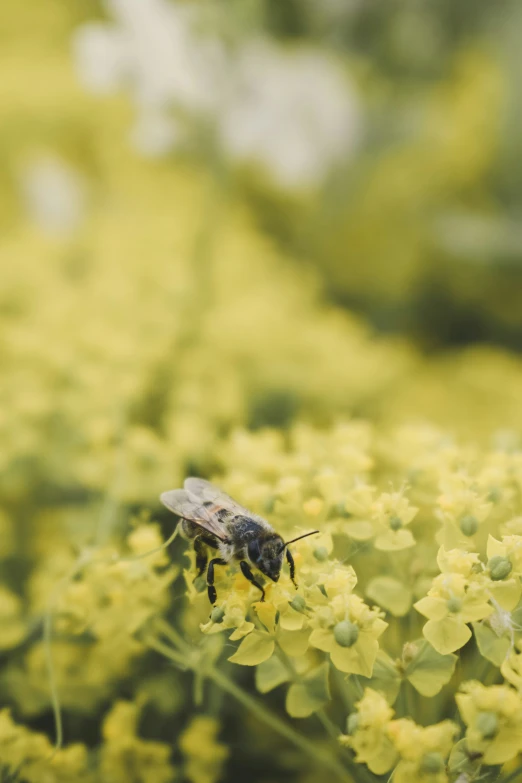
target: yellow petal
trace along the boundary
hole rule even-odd
[[[250,633],[255,627],[254,623],[248,621],[244,621],[241,625],[236,628],[229,638],[232,642],[240,639],[244,637]],[[216,625],[217,630],[219,630],[219,625]]]
[[[305,654],[307,648],[308,650],[310,633],[309,629],[303,629],[295,631],[289,631],[281,630],[278,635],[278,641],[281,647],[286,654],[292,657],[297,657]]]
[[[273,603],[269,601],[265,601],[261,602],[257,602],[254,606],[257,615],[269,633],[273,633],[275,629],[275,622],[277,610]]]
[[[489,535],[487,545],[487,556],[488,560],[496,556],[506,557],[507,547],[500,541],[496,539],[491,535]]]
[[[429,596],[426,596],[415,603],[414,608],[420,613],[431,620],[441,620],[448,615],[447,602],[442,599]]]
[[[369,521],[363,520],[356,520],[358,521],[347,522],[343,527],[344,532],[350,537],[358,541],[363,541],[371,539],[374,534],[374,530],[373,526]]]
[[[361,632],[358,641],[353,647],[349,648],[341,647],[334,642],[334,647],[331,653],[331,659],[337,669],[346,673],[360,674],[366,677],[372,677],[373,669],[379,647],[377,642],[371,635]]]
[[[228,660],[241,665],[254,666],[265,661],[271,657],[274,651],[275,643],[272,637],[268,634],[261,631],[254,631],[242,641],[237,650]]]
[[[518,725],[515,727],[507,727],[501,728],[498,734],[484,752],[483,760],[485,764],[492,765],[502,764],[516,757],[521,749],[522,743],[522,733]]]
[[[309,644],[325,652],[331,652],[335,645],[336,644],[333,636],[333,632],[330,630],[318,628],[313,630],[309,638]]]
[[[397,531],[389,530],[376,538],[375,543],[375,548],[382,551],[397,551],[415,546],[415,540],[410,530],[405,529],[401,529]]]
[[[518,578],[512,578],[508,580],[492,582],[490,589],[495,599],[501,607],[507,611],[511,611],[518,605],[522,592],[522,585]]]
[[[461,613],[461,619],[464,623],[479,621],[489,616],[493,611],[493,607],[484,599],[471,599],[465,598],[460,615]]]
[[[303,626],[306,619],[304,614],[295,610],[290,605],[285,611],[281,613],[279,623],[281,628],[289,631],[300,630]]]
[[[452,616],[449,616],[443,620],[435,621],[429,620],[425,625],[423,629],[424,636],[437,651],[443,655],[451,653],[463,647],[471,637],[471,632],[467,625]]]

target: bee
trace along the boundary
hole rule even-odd
[[[291,580],[296,588],[294,561],[288,545],[300,539],[320,532],[316,530],[285,542],[266,520],[238,504],[229,496],[206,480],[191,477],[185,480],[183,489],[176,489],[162,493],[160,499],[167,508],[181,518],[181,530],[184,537],[193,542],[196,558],[197,577],[205,573],[210,604],[216,604],[217,594],[214,585],[214,568],[237,560],[244,576],[262,592],[261,602],[265,599],[265,590],[252,571],[252,566],[275,583],[279,580],[284,552],[289,566]],[[208,548],[218,551],[219,556],[208,559]]]

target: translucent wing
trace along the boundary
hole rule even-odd
[[[161,501],[167,508],[180,517],[191,521],[200,526],[219,539],[224,541],[227,537],[227,531],[225,526],[220,518],[216,513],[216,507],[211,505],[207,506],[196,496],[186,489],[177,489],[162,493],[160,497]]]
[[[237,516],[247,517],[255,520],[264,526],[268,524],[265,520],[239,504],[231,497],[213,484],[203,479],[191,477],[185,480],[184,487],[190,494],[198,498],[203,505],[223,522],[231,520]]]
[[[211,503],[222,508],[232,511],[237,514],[247,515],[252,516],[251,512],[237,503],[234,499],[210,482],[200,478],[189,477],[185,480],[184,487],[190,494],[196,496],[200,501],[206,505]]]

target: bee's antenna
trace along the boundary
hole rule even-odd
[[[280,553],[290,544],[301,539],[315,534],[319,534],[320,532],[319,530],[315,530],[308,533],[304,534],[284,543],[280,549],[279,552]]]

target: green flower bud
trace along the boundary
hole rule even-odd
[[[484,739],[493,739],[498,732],[499,728],[498,718],[496,714],[492,712],[485,711],[478,714],[476,724],[478,730]]]
[[[505,579],[512,571],[512,565],[508,558],[501,556],[495,556],[488,561],[488,567],[490,572],[491,580],[498,581]]]
[[[333,630],[335,641],[342,647],[348,648],[354,645],[357,641],[359,634],[359,629],[357,625],[348,621],[342,621],[335,626]]]
[[[445,765],[443,756],[438,752],[429,752],[424,755],[421,761],[420,770],[422,774],[435,774],[443,772]]]
[[[406,667],[412,662],[418,653],[419,650],[418,645],[413,642],[406,642],[403,647],[402,656],[402,666]]]
[[[218,623],[222,622],[225,612],[221,607],[214,607],[211,612],[210,617],[210,618],[214,623]]]
[[[447,602],[446,606],[450,613],[455,614],[459,612],[462,608],[462,600],[456,597],[451,597]]]
[[[358,728],[359,722],[359,718],[358,713],[354,712],[349,715],[347,719],[346,724],[347,734],[352,735],[355,733]]]
[[[349,518],[353,515],[352,514],[346,510],[345,503],[343,502],[339,502],[334,506],[334,510],[337,515],[345,518]]]
[[[494,487],[495,488],[491,488],[487,498],[488,500],[489,501],[495,504],[499,502],[501,502],[500,501],[502,497],[502,492],[500,488]]]
[[[393,516],[389,518],[389,523],[391,530],[396,531],[397,531],[402,528],[403,524],[401,519],[397,516]]]
[[[461,531],[465,536],[470,537],[474,535],[477,531],[479,526],[478,520],[472,515],[464,515],[460,520],[459,526]]]
[[[198,576],[194,581],[194,586],[197,592],[201,593],[205,591],[207,587],[206,579],[202,576]]]
[[[315,557],[318,561],[323,562],[327,560],[328,558],[328,550],[323,546],[319,546],[321,547],[316,547],[313,551],[313,553]]]
[[[306,605],[305,599],[300,595],[296,595],[290,603],[290,605],[295,611],[300,612],[304,612]]]

